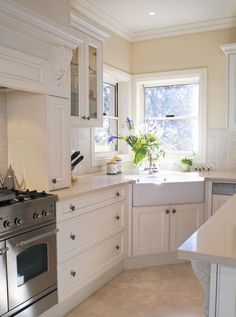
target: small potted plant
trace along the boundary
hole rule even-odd
[[[190,170],[191,165],[192,167],[193,160],[190,158],[184,157],[186,158],[181,159],[181,170],[184,172],[189,172]]]

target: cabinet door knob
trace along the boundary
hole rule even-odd
[[[75,234],[71,234],[70,237],[72,240],[75,240],[76,238]]]
[[[88,120],[90,120],[90,117],[85,118]]]
[[[57,183],[57,179],[55,177],[53,180],[52,178],[52,183],[56,184]]]
[[[75,210],[75,206],[73,205],[70,206],[71,211],[74,211]]]
[[[177,212],[176,211],[174,208],[172,211],[173,214]]]
[[[82,116],[82,119],[85,120],[86,118],[86,116]]]
[[[71,276],[75,277],[76,276],[76,272],[72,270],[71,273],[70,271]]]
[[[119,220],[120,218],[119,214],[118,216],[117,214],[116,219]]]
[[[170,210],[166,210],[166,214],[169,214],[170,212]]]
[[[118,245],[117,244],[115,248],[118,250],[120,249],[120,246]]]
[[[120,193],[118,192],[116,192],[116,196],[119,197],[120,195]]]

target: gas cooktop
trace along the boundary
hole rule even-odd
[[[40,198],[49,197],[47,196],[52,196],[52,194],[49,194],[44,191],[30,190],[18,190],[12,189],[12,190],[0,188],[0,206],[3,205],[11,205],[11,204],[23,202]]]
[[[43,191],[29,190],[21,191],[23,190],[8,190],[0,188],[0,241],[6,236],[14,235],[20,232],[25,232],[51,223],[55,223],[56,219],[56,211],[55,204],[58,199],[57,195],[49,194]]]

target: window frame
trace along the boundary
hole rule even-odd
[[[145,109],[144,108],[144,87],[158,86],[165,85],[186,84],[195,82],[199,83],[199,127],[198,131],[199,143],[199,151],[194,157],[194,162],[199,163],[206,163],[206,116],[207,86],[207,68],[199,68],[197,69],[193,69],[177,71],[172,71],[156,73],[137,75],[133,76],[133,87],[134,105],[137,105],[137,110],[135,119],[138,125],[139,124],[144,122]],[[172,152],[167,152],[168,158],[174,161],[178,160],[184,156],[188,155],[192,156],[192,152],[183,151],[179,152],[174,151]]]
[[[103,67],[104,72],[103,73],[103,81],[112,85],[118,85],[118,89],[116,99],[117,97],[117,104],[118,126],[118,133],[121,133],[122,129],[122,125],[125,120],[127,116],[131,116],[131,105],[129,104],[125,112],[124,109],[121,109],[121,103],[125,99],[123,95],[127,96],[127,91],[125,91],[122,84],[131,82],[131,75],[108,65],[104,64]],[[118,140],[118,151],[102,152],[95,152],[95,142],[94,138],[95,134],[95,128],[91,128],[91,138],[92,160],[92,166],[99,166],[103,165],[116,154],[119,154],[123,161],[130,161],[130,155],[128,154],[126,146]],[[105,116],[102,118],[111,118],[113,117]]]

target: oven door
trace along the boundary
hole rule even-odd
[[[6,268],[6,255],[7,249],[5,246],[5,242],[0,242],[0,316],[8,311],[7,289]]]
[[[56,256],[56,231],[55,224],[53,224],[25,234],[20,235],[11,239],[7,240],[6,245],[9,249],[7,253],[7,264],[8,270],[7,270],[9,294],[9,308],[10,310],[39,294],[57,283]],[[40,297],[39,295],[36,299]]]

